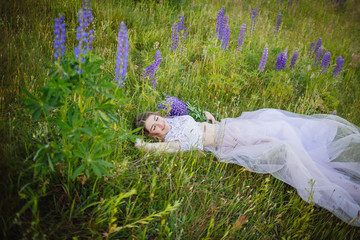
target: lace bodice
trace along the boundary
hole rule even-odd
[[[171,127],[170,131],[169,131],[165,137],[165,141],[180,141],[181,145],[181,151],[187,151],[195,148],[198,149],[203,150],[203,144],[202,142],[203,132],[199,125],[199,123],[194,120],[190,115],[185,115],[172,118],[166,118],[166,120]]]

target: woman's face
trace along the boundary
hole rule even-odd
[[[150,115],[145,122],[145,129],[149,131],[150,134],[155,137],[161,139],[170,131],[170,127],[166,120],[160,116],[156,115]]]

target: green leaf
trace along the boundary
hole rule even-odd
[[[85,168],[85,165],[83,164],[81,165],[73,172],[72,179],[76,178]]]
[[[93,162],[92,161],[91,166],[95,174],[100,178],[102,174],[101,175],[101,171],[100,168],[95,164],[97,163]]]
[[[115,165],[109,162],[103,160],[100,160],[96,161],[96,162],[106,167],[115,167]]]

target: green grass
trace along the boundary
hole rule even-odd
[[[87,178],[82,175],[72,180],[66,164],[55,165],[55,170],[40,175],[35,173],[33,158],[40,145],[48,142],[49,125],[41,119],[32,122],[21,100],[24,88],[39,96],[41,87],[50,81],[48,66],[53,66],[53,22],[60,12],[64,16],[68,28],[66,58],[72,58],[76,42],[77,12],[82,2],[73,0],[65,1],[25,1],[3,1],[0,5],[0,24],[2,35],[0,42],[1,83],[0,88],[1,123],[0,128],[0,170],[2,195],[0,205],[0,224],[2,237],[10,239],[28,238],[47,239],[234,239],[358,239],[360,234],[358,229],[346,224],[327,211],[301,200],[293,188],[270,176],[252,173],[239,166],[220,163],[212,155],[196,152],[156,155],[150,155],[137,151],[130,140],[110,142],[114,153],[106,159],[115,165],[110,171],[110,177],[97,178],[94,174]],[[333,1],[302,1],[288,9],[286,0],[281,7],[274,1],[202,1],[198,0],[168,1],[111,1],[91,1],[94,17],[95,40],[93,52],[105,60],[104,69],[112,74],[115,68],[117,31],[121,21],[125,22],[129,30],[130,50],[128,73],[123,92],[127,100],[115,114],[121,128],[130,129],[133,116],[142,111],[155,110],[164,93],[174,96],[213,113],[218,119],[239,116],[242,112],[271,107],[307,114],[318,113],[332,113],[336,110],[338,115],[356,124],[360,125],[360,63],[357,57],[360,53],[360,7],[356,0],[348,0],[344,6],[336,6]],[[328,73],[321,75],[321,69],[313,67],[313,58],[308,55],[309,44],[317,41],[320,36],[323,40],[323,46],[332,53]],[[231,32],[229,50],[221,51],[219,41],[215,39],[216,13],[225,5]],[[170,51],[172,25],[181,14],[185,14],[185,27],[189,28],[182,50]],[[150,83],[140,78],[144,68],[152,63],[157,49],[161,51],[163,59],[157,74],[157,89],[153,90]],[[288,64],[294,50],[300,51],[295,68],[279,72],[274,71],[277,54],[288,49]],[[341,77],[334,79],[331,75],[338,55],[346,59]],[[242,22],[247,24],[247,29],[242,52],[236,51],[237,39]],[[250,38],[250,11],[258,6],[260,10],[254,35]],[[269,57],[263,74],[257,71],[266,42],[269,48]],[[283,23],[279,36],[273,34],[279,10],[282,14]]]

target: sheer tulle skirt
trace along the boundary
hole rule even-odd
[[[303,200],[314,203],[329,210],[342,220],[352,225],[360,226],[360,133],[358,127],[335,115],[326,115],[322,114],[307,116],[274,109],[262,109],[254,112],[246,112],[237,118],[229,118],[221,121],[217,135],[216,146],[204,149],[214,153],[220,161],[237,164],[257,173],[268,173],[294,187]]]

